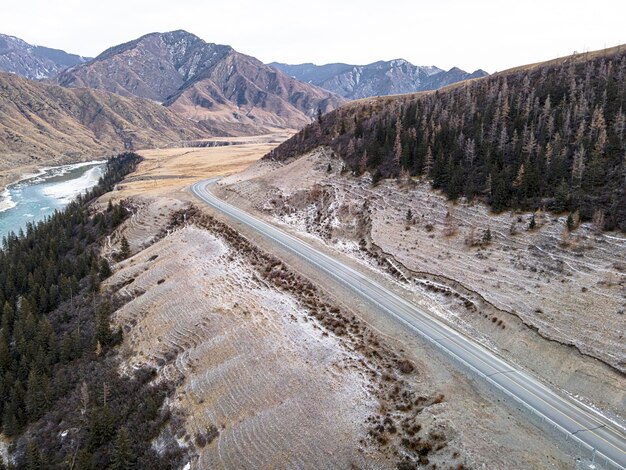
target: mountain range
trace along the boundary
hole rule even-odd
[[[336,95],[313,85],[300,82],[252,57],[239,53],[229,46],[208,43],[194,35],[181,30],[164,33],[153,33],[107,50],[89,62],[70,68],[57,77],[57,83],[67,87],[87,87],[105,90],[126,96],[136,96],[160,102],[179,114],[195,121],[206,121],[215,133],[232,134],[266,133],[274,128],[300,128],[312,120],[320,109],[327,112],[339,106],[344,100]]]
[[[64,51],[41,46],[32,45],[21,39],[11,36],[0,34],[0,72],[8,72],[23,76],[30,79],[43,79],[53,77],[68,68],[88,61],[90,59],[74,54],[69,54]]]
[[[311,63],[292,65],[273,62],[271,66],[301,81],[312,84],[330,91],[351,100],[377,96],[410,93],[437,89],[460,81],[487,76],[487,72],[480,69],[470,73],[455,67],[447,71],[434,66],[416,66],[403,59],[398,59],[389,61],[379,61],[366,65],[353,65],[341,63],[328,64],[319,66]]]
[[[446,72],[436,67],[417,67],[404,60],[378,62],[365,66],[338,64],[319,66],[308,64],[292,66],[281,64],[268,65],[229,46],[209,43],[185,31],[179,30],[163,33],[152,33],[108,49],[92,59],[54,49],[33,45],[12,36],[0,35],[0,71],[42,81],[46,84],[18,80],[4,75],[0,76],[0,125],[0,144],[5,152],[29,155],[48,153],[52,155],[91,150],[102,152],[104,148],[134,147],[177,141],[182,136],[198,138],[214,135],[231,136],[269,133],[279,129],[299,129],[310,123],[318,114],[330,112],[349,100],[368,96],[403,93],[436,88],[457,81],[484,75],[480,70],[470,74],[455,68]],[[83,135],[86,127],[93,134]],[[133,129],[129,140],[127,129]]]

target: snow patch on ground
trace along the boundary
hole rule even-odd
[[[260,278],[251,264],[222,240],[205,230],[192,225],[176,230],[137,254],[115,266],[115,273],[106,283],[111,286],[122,285],[119,294],[131,300],[115,314],[115,321],[125,329],[125,346],[128,350],[130,369],[147,364],[157,367],[162,378],[180,381],[172,403],[193,418],[186,420],[187,431],[191,437],[211,426],[218,426],[219,435],[211,445],[201,450],[197,468],[241,468],[300,467],[305,462],[322,462],[328,468],[348,468],[351,462],[360,462],[359,466],[368,466],[354,440],[364,436],[364,422],[376,406],[376,400],[367,392],[368,378],[346,364],[353,357],[333,335],[323,334],[323,330],[292,295],[275,289]],[[161,206],[147,204],[138,209],[135,217],[122,228],[132,247],[142,247],[155,212],[160,214]]]
[[[330,239],[350,239],[354,208],[368,204],[371,223],[371,238],[380,247],[410,269],[454,279],[475,290],[499,308],[514,312],[545,335],[566,343],[573,342],[583,351],[626,370],[626,319],[626,274],[618,264],[626,258],[626,237],[619,233],[598,233],[587,222],[570,235],[566,230],[566,216],[537,213],[537,228],[531,231],[526,228],[531,214],[509,212],[493,215],[483,204],[451,203],[442,195],[431,190],[427,182],[415,181],[409,186],[386,180],[373,188],[368,177],[356,178],[336,174],[341,163],[322,148],[280,167],[264,165],[248,170],[249,176],[228,188],[264,210],[277,220],[301,232],[316,232],[315,221],[321,221],[333,232],[320,238],[326,242]],[[288,197],[305,187],[300,180],[307,177],[309,189],[318,184],[318,193],[335,199],[329,203],[307,201],[306,206]],[[479,238],[488,227],[492,232],[492,242],[484,248],[469,247],[465,242],[471,234]],[[410,207],[414,220],[407,230],[406,215]],[[279,201],[279,205],[268,205],[269,198]],[[334,168],[330,174],[325,170],[328,163]]]
[[[100,166],[96,166],[88,170],[78,178],[71,180],[58,183],[53,183],[44,187],[41,191],[46,195],[67,203],[71,202],[76,197],[96,185],[99,179],[103,174],[103,170]]]
[[[0,213],[10,209],[16,206],[16,203],[14,202],[8,189],[5,189],[0,195]]]
[[[536,229],[528,230],[529,213],[507,212],[493,215],[483,204],[464,201],[452,203],[422,180],[402,181],[385,180],[373,187],[369,176],[355,177],[341,173],[341,161],[327,149],[320,148],[296,160],[272,166],[260,165],[248,172],[253,176],[220,190],[238,204],[262,212],[267,218],[287,226],[305,237],[313,237],[384,275],[388,282],[400,282],[388,273],[385,260],[381,264],[369,254],[354,247],[365,238],[393,258],[387,259],[420,274],[415,279],[430,279],[430,287],[425,282],[399,283],[409,290],[411,299],[479,341],[557,386],[567,387],[620,414],[624,397],[624,382],[619,373],[585,356],[598,358],[617,369],[626,370],[626,263],[626,236],[619,233],[599,233],[587,222],[570,234],[566,228],[566,216],[536,212]],[[467,288],[474,297],[474,310],[468,309],[461,298],[437,290],[436,277],[453,290]],[[468,240],[479,240],[488,227],[493,238],[487,246],[471,245]],[[573,344],[583,355],[561,344]],[[304,190],[301,181],[305,176],[309,190]],[[407,224],[407,209],[412,211],[412,220]],[[527,353],[531,346],[535,348],[536,355]]]

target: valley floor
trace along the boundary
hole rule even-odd
[[[158,367],[160,380],[172,380],[178,387],[170,405],[186,415],[185,429],[176,437],[190,451],[192,468],[351,468],[392,468],[409,457],[425,466],[441,468],[572,468],[579,451],[555,435],[550,437],[539,423],[528,422],[527,415],[481,384],[459,372],[448,360],[399,325],[379,317],[338,288],[317,277],[296,260],[242,231],[247,241],[212,216],[208,209],[192,210],[191,203],[199,205],[185,189],[195,181],[244,169],[276,144],[255,143],[225,147],[174,149],[140,152],[147,160],[108,197],[131,199],[135,214],[108,242],[104,252],[111,254],[118,248],[122,234],[128,239],[134,256],[114,266],[114,274],[107,284],[129,301],[113,317],[125,329],[124,353],[128,370],[146,364]],[[371,261],[347,237],[339,244],[325,244],[325,250],[343,249],[358,268],[371,270]],[[444,295],[415,291],[421,302],[447,310],[453,308]],[[326,160],[322,171],[293,172],[293,186],[305,190],[310,179],[326,172]],[[267,194],[261,191],[245,195],[249,206],[257,205]],[[398,282],[377,267],[383,280],[393,286]],[[490,332],[477,332],[488,340]],[[230,190],[227,196],[242,199]]]

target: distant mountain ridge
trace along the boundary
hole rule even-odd
[[[340,63],[328,64],[319,66],[311,63],[292,65],[274,62],[269,65],[301,81],[315,85],[337,94],[347,99],[359,99],[367,97],[409,93],[437,89],[463,80],[482,77],[488,75],[485,71],[479,69],[470,74],[456,67],[446,71],[435,66],[416,66],[403,59],[396,59],[389,61],[379,61],[365,65],[355,65]]]
[[[0,72],[7,72],[16,74],[31,79],[41,79],[50,78],[55,76],[62,71],[70,67],[86,62],[90,59],[75,54],[71,54],[61,50],[40,46],[32,45],[19,38],[12,36],[0,34]]]
[[[101,89],[125,96],[136,96],[162,102],[179,90],[201,70],[212,66],[232,51],[232,47],[208,43],[193,35],[180,31],[165,33],[152,33],[131,41],[109,48],[86,64],[66,71],[57,78],[58,84],[68,87],[85,87]]]
[[[104,90],[126,96],[136,96],[160,102],[179,114],[195,121],[201,121],[216,133],[231,135],[262,133],[277,128],[299,128],[312,121],[320,108],[324,113],[333,110],[344,101],[341,97],[315,86],[303,83],[249,56],[239,53],[229,46],[209,43],[185,31],[180,30],[164,33],[151,33],[129,42],[110,48],[89,62],[72,67],[59,75],[56,82],[65,87],[86,87]]]
[[[14,168],[20,165],[58,162],[63,163],[104,155],[119,151],[168,145],[205,137],[208,132],[198,124],[190,121],[151,101],[134,97],[125,97],[98,90],[84,89],[70,89],[34,81],[10,73],[0,73],[0,172]]]
[[[32,79],[43,79],[65,87],[99,89],[127,97],[138,97],[162,104],[182,117],[201,123],[201,127],[213,135],[242,135],[261,134],[284,128],[299,129],[310,123],[320,110],[324,113],[334,110],[347,100],[373,96],[407,93],[438,88],[463,80],[487,75],[481,69],[471,74],[457,68],[446,71],[434,66],[416,66],[405,60],[380,61],[368,65],[330,64],[319,66],[312,64],[289,65],[277,64],[266,65],[255,58],[238,52],[229,46],[211,43],[183,30],[161,33],[151,33],[108,49],[92,59],[40,46],[33,46],[18,38],[0,34],[0,71],[6,71]]]

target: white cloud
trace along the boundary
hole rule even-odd
[[[626,16],[626,2],[615,0],[528,0],[524,2],[496,0],[385,0],[295,2],[284,0],[236,0],[222,1],[183,0],[173,1],[157,0],[59,1],[36,0],[15,2],[3,5],[0,20],[0,32],[16,35],[30,42],[92,56],[111,46],[150,32],[184,29],[210,42],[229,44],[241,52],[255,56],[264,61],[325,63],[339,61],[354,63],[366,63],[381,59],[404,58],[418,65],[435,65],[445,68],[456,66],[469,70],[483,68],[491,72],[522,64],[570,54],[575,50],[582,51],[612,46],[626,41],[623,20]]]

